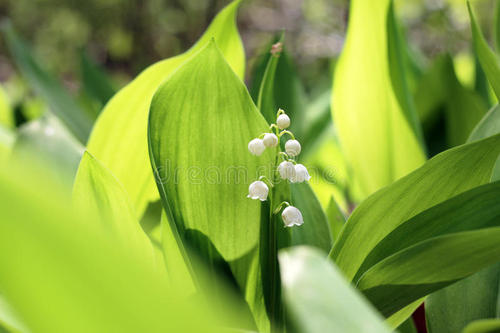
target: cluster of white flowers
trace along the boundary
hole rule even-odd
[[[260,156],[267,148],[279,146],[280,140],[283,135],[288,135],[292,138],[286,141],[285,146],[285,152],[278,151],[278,155],[284,160],[278,166],[277,171],[280,177],[293,183],[299,183],[307,181],[311,178],[305,166],[296,162],[294,158],[300,154],[301,150],[301,146],[292,133],[286,129],[290,126],[290,119],[281,108],[277,114],[276,124],[270,125],[270,132],[274,129],[275,133],[264,133],[258,138],[251,140],[248,145],[248,149],[253,155]],[[299,209],[291,205],[287,202],[282,202],[275,211],[277,214],[285,205],[287,206],[282,213],[282,217],[285,227],[299,226],[303,224],[303,218]],[[263,176],[257,180],[250,184],[248,198],[264,201],[268,199],[269,189],[268,185],[272,187],[274,185],[270,181]]]

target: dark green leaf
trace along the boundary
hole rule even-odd
[[[451,149],[436,156],[423,166],[407,176],[371,196],[358,206],[345,225],[330,255],[351,280],[354,277],[367,256],[378,243],[386,236],[405,221],[423,211],[458,194],[488,182],[490,178],[491,171],[500,151],[500,134],[490,138]]]
[[[471,27],[475,52],[482,67],[497,97],[500,98],[500,64],[498,56],[491,50],[475,18],[471,5],[469,1],[467,1],[468,10],[471,22]]]

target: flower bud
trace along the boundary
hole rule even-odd
[[[266,147],[265,146],[263,140],[257,138],[252,140],[251,140],[248,145],[248,148],[250,152],[254,155],[259,156],[263,153]]]
[[[288,140],[285,145],[285,150],[288,155],[293,157],[299,155],[301,151],[301,147],[300,143],[296,140]]]
[[[260,181],[255,181],[249,185],[249,193],[247,197],[255,200],[258,199],[262,201],[266,201],[268,194],[268,187],[264,182]]]
[[[282,179],[287,179],[292,180],[295,176],[295,168],[292,162],[286,161],[284,161],[280,163],[278,167],[278,171]]]
[[[300,210],[293,206],[288,206],[283,210],[282,214],[282,218],[285,225],[285,227],[299,226],[303,224],[303,218],[301,213]]]
[[[296,183],[300,183],[305,181],[309,181],[310,177],[311,178],[305,166],[301,164],[297,164],[294,166],[294,170],[295,172],[294,177],[291,178],[291,181]]]
[[[271,133],[265,133],[263,140],[264,145],[267,147],[276,147],[278,143],[278,138],[275,134]]]
[[[278,116],[277,120],[277,124],[278,128],[282,130],[288,128],[290,125],[290,119],[286,114],[282,114]]]

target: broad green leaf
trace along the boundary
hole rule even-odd
[[[468,140],[470,142],[476,141],[496,134],[500,133],[500,107],[498,104],[492,108],[475,127]]]
[[[162,82],[182,64],[205,45],[214,37],[218,45],[228,62],[241,78],[244,74],[244,52],[235,22],[236,11],[240,1],[236,0],[229,5],[218,14],[199,41],[190,49],[181,55],[161,61],[147,68],[133,81],[118,92],[109,102],[101,113],[91,134],[87,148],[89,152],[105,165],[125,187],[137,213],[140,217],[149,202],[159,198],[149,160],[147,142],[147,127],[148,111],[153,95]]]
[[[16,140],[12,149],[12,157],[15,159],[28,160],[35,158],[40,162],[51,166],[50,170],[55,178],[70,192],[84,149],[81,145],[55,117],[48,114],[38,120],[30,122],[20,128]]]
[[[70,210],[71,204],[68,197],[56,190],[57,186],[50,186],[50,174],[23,171],[31,165],[0,167],[0,277],[2,294],[31,332],[209,332],[221,332],[221,326],[227,326],[227,320],[240,318],[228,302],[225,311],[211,303],[193,302],[180,299],[152,264],[139,256],[134,243],[124,246],[117,238],[103,234],[97,223],[89,223],[88,218]]]
[[[296,184],[291,184],[292,202],[302,213],[304,220],[304,224],[298,228],[292,228],[291,237],[291,245],[307,245],[316,247],[327,253],[331,250],[332,240],[328,219],[313,191],[308,183],[300,183]]]
[[[259,158],[249,153],[247,146],[250,140],[266,131],[268,126],[253,104],[245,87],[224,60],[215,43],[211,42],[173,75],[159,88],[152,101],[149,124],[149,140],[152,165],[158,181],[158,186],[168,218],[172,218],[181,232],[194,229],[207,236],[226,261],[238,258],[253,248],[257,243],[259,225],[260,203],[247,198],[249,183],[259,177],[259,169],[265,168],[262,175],[269,177],[270,169],[274,164],[275,149],[269,149]],[[219,87],[215,92],[212,87]]]
[[[498,314],[497,304],[498,299],[500,280],[500,264],[496,264],[433,294],[428,297],[425,304],[426,312],[426,319],[429,332],[434,333],[460,332],[471,322],[478,319],[489,318],[495,318]]]
[[[490,48],[485,38],[482,33],[480,28],[475,18],[471,5],[469,1],[467,1],[468,10],[471,22],[471,27],[473,39],[474,49],[480,63],[497,97],[500,98],[500,61],[498,57]]]
[[[350,18],[345,45],[335,70],[332,101],[333,120],[346,158],[353,170],[353,177],[357,178],[364,197],[412,171],[425,161],[425,156],[419,139],[417,119],[406,90],[404,68],[401,64],[401,43],[395,43],[398,39],[390,0],[371,1],[353,0],[350,6]]]
[[[254,250],[258,244],[261,215],[261,203],[247,198],[249,184],[262,175],[269,178],[274,170],[276,149],[268,149],[259,157],[251,155],[247,148],[248,142],[268,129],[268,125],[253,103],[243,83],[230,68],[214,42],[210,43],[176,71],[158,90],[152,100],[149,123],[149,144],[151,161],[170,228],[181,247],[187,245],[198,250],[199,255],[205,254],[212,263],[222,260],[230,261],[233,274],[250,269],[247,262],[259,254]],[[259,277],[253,275],[255,279],[243,281],[241,288],[245,290],[251,284],[260,284]],[[268,207],[263,213],[266,221],[270,211]],[[243,267],[237,265],[240,260]]]
[[[368,270],[379,262],[397,252],[431,238],[438,236],[496,226],[500,226],[500,182],[490,183],[471,189],[426,210],[401,224],[379,242],[366,258],[354,278],[355,282]]]
[[[463,333],[499,333],[500,331],[500,319],[490,319],[486,320],[478,320],[471,323],[463,330]]]
[[[42,68],[33,57],[32,53],[29,49],[16,33],[11,25],[7,23],[2,28],[8,46],[13,58],[24,77],[30,84],[33,89],[46,101],[50,108],[50,111],[61,120],[78,140],[82,143],[86,143],[91,130],[93,121],[89,115],[81,108],[59,82]]]
[[[338,205],[333,196],[332,196],[328,205],[326,212],[328,218],[332,240],[335,242],[339,235],[346,221],[344,214]]]
[[[98,101],[103,105],[105,105],[111,97],[115,94],[116,90],[108,75],[95,63],[90,59],[86,53],[82,51],[80,55],[80,60],[81,80],[84,92]]]
[[[0,126],[2,126],[8,128],[13,128],[15,124],[14,122],[13,111],[11,107],[9,99],[5,91],[4,90],[0,84]]]
[[[105,231],[123,241],[125,246],[133,243],[133,247],[141,250],[140,255],[145,260],[152,260],[153,248],[148,238],[141,227],[128,197],[123,187],[106,168],[89,153],[85,152],[80,163],[73,188],[73,201],[79,211],[90,217],[90,221],[99,223],[99,226]]]
[[[307,247],[298,247],[282,251],[279,256],[284,292],[284,296],[290,318],[296,326],[298,332],[316,333],[325,332],[348,332],[352,333],[379,332],[391,332],[390,328],[385,324],[383,318],[363,296],[349,284],[335,265],[328,261],[321,252]]]
[[[385,315],[390,315],[411,302],[429,293],[470,275],[498,261],[500,254],[500,246],[498,242],[500,235],[500,227],[492,227],[478,230],[461,232],[432,238],[421,242],[397,253],[383,260],[366,272],[359,281],[357,286],[365,295]]]
[[[391,185],[375,193],[359,205],[348,220],[332,250],[331,257],[345,273],[348,279],[353,279],[366,257],[380,241],[405,221],[425,210],[458,194],[488,182],[490,178],[492,168],[500,152],[500,134],[487,139],[457,147],[444,152],[434,157],[420,168]]]

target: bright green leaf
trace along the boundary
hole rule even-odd
[[[90,217],[89,220],[100,223],[100,228],[122,240],[124,245],[134,244],[134,248],[140,249],[142,258],[150,260],[153,254],[153,249],[149,240],[141,227],[128,197],[122,186],[106,168],[89,153],[85,152],[80,163],[73,188],[73,200],[77,208],[84,214]]]
[[[344,153],[353,170],[353,176],[358,178],[364,197],[412,171],[425,161],[425,156],[419,139],[417,119],[404,85],[404,68],[398,60],[401,55],[400,44],[394,44],[397,39],[393,13],[390,0],[369,1],[353,0],[350,7],[349,24],[345,45],[335,70],[332,101],[333,118]]]
[[[149,160],[147,142],[147,123],[149,106],[153,95],[161,83],[183,63],[204,46],[211,38],[215,39],[226,59],[240,77],[244,76],[244,52],[235,22],[236,11],[240,1],[236,0],[220,12],[197,43],[184,54],[161,61],[147,68],[133,81],[117,93],[104,108],[95,126],[88,143],[88,150],[112,172],[127,190],[137,214],[141,215],[149,202],[159,198]]]
[[[326,212],[330,226],[330,231],[332,236],[332,240],[335,241],[338,237],[346,221],[346,217],[336,202],[333,196],[332,196],[328,205]]]
[[[470,142],[476,141],[493,135],[500,133],[500,106],[496,105],[489,111],[477,125],[474,129],[470,136],[468,140]]]

